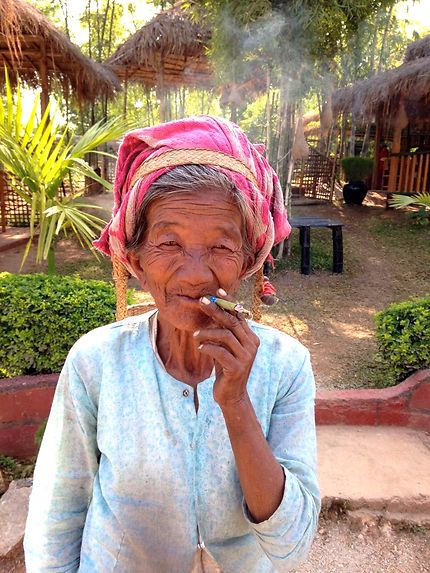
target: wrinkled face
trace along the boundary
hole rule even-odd
[[[205,193],[192,193],[186,192],[156,200],[150,204],[147,214],[147,230],[143,246],[136,252],[130,254],[129,258],[143,289],[148,290],[156,302],[159,312],[159,317],[179,329],[191,331],[208,326],[208,319],[199,309],[199,297],[208,294],[216,294],[217,289],[222,288],[230,295],[236,291],[247,265],[243,251],[242,230],[243,226],[242,217],[238,207],[223,193],[217,190],[205,190]]]

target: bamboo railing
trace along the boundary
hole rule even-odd
[[[407,193],[412,194],[427,191],[428,193],[430,186],[430,153],[413,153],[411,154],[394,154],[387,158],[384,173],[384,182],[383,189],[391,193]]]

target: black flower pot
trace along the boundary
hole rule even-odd
[[[365,199],[368,189],[367,184],[363,181],[350,181],[343,186],[343,194],[344,200],[346,204],[352,204],[361,205]]]

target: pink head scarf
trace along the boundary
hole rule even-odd
[[[101,234],[100,238],[93,243],[96,248],[110,256],[114,256],[121,261],[130,273],[134,274],[129,264],[125,244],[129,240],[134,229],[135,215],[144,196],[154,181],[168,171],[179,165],[190,164],[203,164],[224,172],[241,193],[254,215],[254,224],[247,229],[248,238],[255,249],[255,262],[247,272],[247,278],[261,267],[273,245],[288,237],[291,228],[288,222],[281,189],[277,175],[262,154],[264,146],[251,144],[245,134],[234,124],[224,119],[207,116],[198,116],[132,131],[126,135],[119,149],[114,185],[114,205],[112,218]]]

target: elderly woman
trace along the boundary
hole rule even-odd
[[[319,509],[319,495],[315,472],[314,383],[307,350],[297,341],[274,329],[247,320],[240,306],[233,310],[221,308],[214,299],[233,300],[241,281],[260,269],[273,244],[289,234],[278,178],[260,152],[235,125],[220,119],[201,116],[128,133],[119,151],[115,184],[115,202],[113,218],[95,245],[135,276],[155,300],[157,310],[96,329],[79,340],[71,350],[60,377],[37,464],[25,538],[27,573],[54,571],[92,573],[181,573],[219,571],[226,573],[265,573],[292,570],[307,556],[315,532]]]

